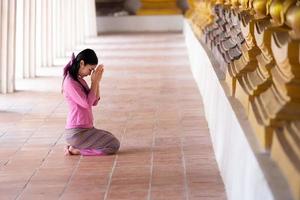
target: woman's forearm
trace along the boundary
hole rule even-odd
[[[98,93],[98,85],[100,84],[93,82],[91,84],[91,92],[93,92],[97,97]]]
[[[98,100],[100,96],[100,84],[101,83],[97,84],[97,91],[96,96]]]

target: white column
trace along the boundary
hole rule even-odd
[[[56,0],[55,13],[55,17],[56,31],[54,31],[54,33],[56,37],[55,39],[57,40],[55,41],[56,47],[56,52],[55,57],[58,58],[63,57],[62,48],[63,50],[63,35],[64,35],[62,30],[64,17],[64,9],[62,6],[62,1],[60,0]]]
[[[0,85],[1,83],[1,93],[7,93],[7,52],[8,46],[7,42],[8,20],[8,1],[10,0],[1,0],[1,43],[0,55],[1,57],[1,70],[0,72],[1,76],[0,81],[1,79]]]
[[[66,17],[65,15],[66,13],[64,5],[65,5],[65,0],[63,1],[58,0],[59,4],[58,6],[59,8],[58,18],[59,20],[59,38],[58,42],[59,44],[59,57],[64,57],[65,55],[65,23]]]
[[[64,6],[66,4],[65,1],[59,1],[60,3],[60,13],[59,11],[60,15],[60,28],[61,26],[60,33],[60,50],[59,57],[64,57],[65,55],[66,50],[66,46],[65,29],[66,13],[65,9],[66,10]]]
[[[81,2],[80,0],[76,0],[76,11],[75,18],[76,22],[75,20],[76,25],[75,30],[76,28],[76,44],[81,44],[81,33],[82,25],[81,21],[82,15],[82,8],[80,4]]]
[[[85,20],[84,19],[85,15],[84,17],[85,11],[84,13],[85,9],[84,8],[85,0],[79,0],[80,4],[79,3],[80,7],[80,22],[81,26],[80,27],[80,36],[79,40],[82,45],[84,42],[84,24]]]
[[[37,0],[36,3],[36,35],[35,33],[36,46],[35,53],[36,57],[35,62],[36,60],[36,67],[38,68],[42,67],[42,55],[43,51],[42,46],[42,26],[42,4],[41,0]]]
[[[36,37],[36,0],[30,0],[29,25],[29,64],[29,74],[31,78],[36,76]]]
[[[46,19],[47,27],[47,66],[50,67],[53,65],[53,55],[52,50],[53,46],[52,44],[53,40],[52,33],[52,2],[53,4],[52,0],[48,0],[47,3],[47,21]]]
[[[16,0],[9,0],[9,14],[8,33],[8,61],[7,65],[8,71],[7,76],[8,74],[7,87],[7,92],[13,92],[15,88],[15,62],[16,42]]]
[[[71,41],[71,50],[72,52],[76,45],[76,26],[79,26],[79,24],[76,24],[76,0],[71,0],[71,18],[70,22],[71,26],[71,35],[70,33]]]
[[[0,48],[1,46],[0,51],[0,93],[2,93],[2,66],[1,68],[2,64],[2,47],[3,49],[2,42],[2,32],[4,32],[4,30],[2,27],[3,22],[2,21],[3,18],[2,13],[3,15],[2,11],[3,7],[2,3],[3,4],[2,0],[0,0],[0,29],[3,30],[3,31],[0,31]]]
[[[90,25],[91,37],[96,37],[97,35],[96,14],[96,9],[95,0],[89,0],[90,2],[90,12],[89,10],[90,16]]]
[[[47,41],[47,8],[46,10],[47,4],[47,0],[42,0],[41,3],[41,50],[41,61],[42,67],[46,67],[47,65],[47,52],[48,48]]]
[[[52,34],[53,40],[52,44],[53,46],[52,50],[53,60],[53,65],[55,65],[55,62],[54,62],[57,57],[58,45],[57,40],[58,42],[58,21],[59,21],[57,17],[58,17],[57,0],[52,0]]]
[[[24,5],[23,7],[24,0],[17,0],[16,3],[16,46],[16,55],[15,66],[16,64],[15,71],[15,78],[18,79],[22,79],[24,76],[24,64],[23,60],[24,52],[23,46],[24,40],[23,35],[24,29],[23,25],[24,13]]]
[[[95,0],[86,0],[85,3],[85,36],[86,38],[93,37],[97,36],[96,21],[96,13]]]
[[[15,84],[14,85],[15,57],[15,42],[16,20],[16,5],[15,0],[1,0],[0,13],[0,24],[1,28],[0,39],[0,77],[0,93],[6,93],[13,92]]]
[[[24,65],[23,76],[24,78],[28,78],[30,77],[30,73],[29,56],[30,52],[29,51],[29,28],[30,24],[29,20],[30,8],[30,0],[24,0],[23,3],[23,67]]]
[[[85,28],[85,38],[89,38],[90,36],[90,22],[89,18],[90,14],[89,12],[90,8],[90,0],[87,0],[85,3],[84,12],[85,24],[84,22]]]
[[[71,11],[72,13],[71,6],[71,1],[73,0],[64,0],[65,6],[64,5],[65,11],[65,22],[64,26],[65,30],[64,34],[65,42],[65,51],[64,53],[66,57],[66,51],[71,51],[72,49],[71,30],[72,29],[71,24]]]
[[[35,6],[36,6],[35,0],[24,0],[23,3],[24,7],[23,20],[23,67],[24,65],[23,76],[25,78],[31,78],[35,77],[36,73],[36,60],[35,62],[36,56],[35,52],[36,46],[36,40],[35,36],[36,30],[36,10]]]

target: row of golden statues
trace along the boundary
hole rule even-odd
[[[300,199],[300,1],[296,0],[189,0],[190,9],[186,14],[198,38],[204,42],[213,51],[217,51],[221,56],[218,61],[223,64],[221,69],[225,75],[225,80],[230,89],[231,95],[238,99],[244,107],[251,125],[262,148],[270,153],[271,158],[275,161],[288,181],[295,199]]]

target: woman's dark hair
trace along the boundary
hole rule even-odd
[[[73,58],[69,64],[69,67],[68,64],[65,68],[64,75],[65,77],[68,73],[71,77],[71,78],[81,84],[86,94],[89,92],[87,88],[83,86],[81,82],[78,79],[78,74],[80,66],[80,61],[82,60],[84,61],[84,65],[90,64],[91,65],[97,65],[98,61],[98,59],[96,53],[91,49],[86,49],[82,51],[74,58]]]

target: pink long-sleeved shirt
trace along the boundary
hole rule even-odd
[[[100,98],[97,98],[95,94],[91,91],[90,90],[87,83],[83,79],[79,78],[79,80],[89,91],[88,96],[85,92],[81,84],[71,78],[71,76],[67,75],[63,83],[63,93],[69,107],[69,112],[67,118],[66,129],[77,128],[92,128],[93,126],[93,119],[92,106],[96,106]]]

